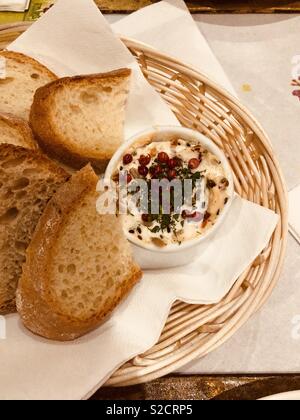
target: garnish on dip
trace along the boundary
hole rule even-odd
[[[183,140],[178,138],[168,141],[152,142],[142,145],[138,145],[128,150],[120,161],[113,179],[120,187],[122,178],[126,185],[128,210],[125,219],[125,228],[130,235],[134,236],[140,241],[160,247],[164,247],[171,244],[180,244],[186,241],[194,239],[200,236],[215,224],[217,218],[221,213],[229,198],[228,192],[229,182],[226,177],[223,165],[217,157],[197,142]]]

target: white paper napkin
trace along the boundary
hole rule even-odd
[[[290,231],[295,238],[299,243],[300,245],[300,185],[289,192],[289,206],[290,210],[289,217]]]
[[[0,11],[6,11],[19,12],[23,12],[27,10],[29,6],[31,0],[0,0]]]
[[[144,8],[120,20],[112,25],[113,30],[117,33],[127,37],[136,39],[152,46],[159,50],[177,58],[182,61],[192,65],[227,89],[231,93],[236,95],[235,91],[225,72],[209,46],[207,41],[199,30],[186,5],[182,0],[166,0]]]
[[[49,399],[82,398],[87,396],[103,383],[115,369],[136,355],[144,352],[153,345],[158,339],[173,302],[178,298],[193,303],[213,303],[219,301],[230,289],[238,277],[267,244],[278,221],[278,216],[266,209],[236,197],[230,213],[212,240],[208,242],[195,262],[188,266],[170,270],[146,272],[142,280],[113,314],[107,322],[95,332],[72,343],[55,343],[33,336],[24,329],[16,314],[7,318],[7,339],[0,342],[0,398],[28,398]],[[144,123],[146,128],[155,121],[172,124],[175,118],[156,93],[147,85],[133,59],[123,45],[113,34],[104,19],[91,0],[60,0],[49,12],[25,34],[12,44],[10,48],[30,55],[38,59],[60,75],[104,71],[127,65],[134,69],[133,92],[126,124],[128,133]],[[178,31],[181,26],[178,19],[174,30]],[[154,19],[160,10],[155,8]],[[157,108],[148,107],[149,102]],[[140,116],[143,121],[135,121]]]

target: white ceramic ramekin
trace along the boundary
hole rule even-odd
[[[133,246],[134,255],[137,262],[143,269],[158,269],[167,268],[185,265],[191,263],[197,256],[200,245],[207,241],[223,222],[231,206],[234,195],[234,187],[232,171],[228,162],[223,152],[209,139],[203,135],[193,130],[182,127],[170,126],[153,126],[153,127],[132,137],[121,146],[114,155],[107,168],[105,175],[105,184],[109,186],[112,177],[116,170],[123,156],[128,150],[136,145],[138,147],[150,141],[156,142],[165,141],[178,137],[186,141],[198,142],[215,155],[221,162],[224,168],[226,176],[229,182],[228,193],[229,199],[214,226],[198,238],[184,242],[180,245],[174,244],[169,245],[163,248],[156,248],[140,241],[130,235],[125,231],[126,236]]]

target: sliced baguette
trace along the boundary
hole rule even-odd
[[[13,144],[13,145],[31,149],[37,149],[37,145],[33,137],[31,129],[26,121],[11,114],[0,114],[0,144]]]
[[[30,109],[35,91],[40,87],[56,79],[56,76],[44,66],[35,60],[25,55],[19,53],[8,51],[0,51],[0,60],[5,60],[6,76],[4,79],[0,79],[0,112],[13,114],[28,121],[29,117]]]
[[[120,218],[114,215],[99,215],[96,210],[97,193],[96,192],[97,178],[90,165],[77,173],[64,185],[58,191],[49,202],[39,222],[27,252],[27,256],[17,293],[17,308],[25,326],[34,333],[46,338],[59,341],[67,341],[75,339],[96,328],[130,290],[141,277],[141,271],[133,260],[130,246],[124,235]]]
[[[129,90],[129,83],[131,71],[127,68],[109,73],[71,77],[60,79],[37,90],[31,109],[30,118],[30,124],[41,148],[45,150],[47,154],[75,168],[80,168],[89,162],[101,169],[112,156],[123,140],[123,129],[125,117],[125,105]]]
[[[21,275],[22,267],[25,260],[25,252],[38,221],[48,201],[61,184],[67,180],[67,173],[39,152],[3,143],[0,147],[0,248],[0,315],[15,311],[15,295],[18,281]]]

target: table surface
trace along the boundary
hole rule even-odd
[[[275,11],[283,11],[287,12],[291,11],[300,10],[300,1],[274,0],[245,0],[241,1],[237,0],[187,0],[186,2],[190,10],[195,13],[199,12],[214,13],[222,13],[226,12],[237,13],[250,13],[254,12],[259,13],[272,13]],[[137,9],[154,3],[160,0],[96,0],[96,2],[101,8],[102,11],[110,12],[114,11],[127,12],[133,11]]]
[[[232,376],[203,376],[195,375],[193,376],[169,376],[145,384],[123,388],[102,388],[91,398],[94,400],[257,400],[268,396],[292,391],[296,391],[300,389],[300,375],[260,376],[244,376],[240,377]]]
[[[193,15],[196,22],[227,74],[241,100],[259,120],[269,135],[283,170],[288,188],[291,189],[300,183],[300,141],[299,137],[300,127],[300,103],[292,94],[291,82],[292,74],[292,58],[299,53],[299,38],[300,16],[293,15],[208,15]],[[179,370],[181,374],[224,374],[293,373],[300,373],[299,357],[300,341],[296,322],[300,313],[300,290],[299,286],[300,274],[300,245],[290,236],[288,242],[288,249],[284,268],[278,285],[266,305],[232,338],[221,347],[203,359],[197,360]],[[114,22],[123,17],[119,15],[107,15],[108,22]]]

